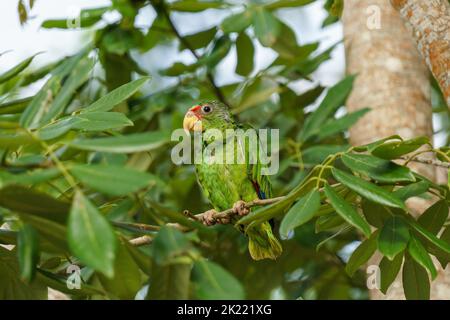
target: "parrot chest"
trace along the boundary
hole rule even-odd
[[[217,210],[225,210],[233,206],[234,203],[239,200],[250,201],[256,199],[257,195],[250,180],[248,178],[245,164],[201,164],[196,166],[197,175],[199,183],[205,195],[216,209]]]

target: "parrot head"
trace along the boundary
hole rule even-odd
[[[183,127],[186,132],[194,131],[195,132],[201,132],[205,131],[209,129],[219,129],[226,128],[233,124],[233,120],[230,112],[227,106],[222,103],[215,101],[207,101],[194,106],[189,109],[185,115],[183,122]]]

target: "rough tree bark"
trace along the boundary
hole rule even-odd
[[[411,138],[419,136],[432,136],[432,113],[431,109],[429,72],[418,51],[410,32],[403,22],[399,14],[391,5],[390,0],[346,0],[343,16],[344,34],[348,74],[358,74],[353,91],[347,102],[347,108],[351,112],[368,106],[373,110],[360,120],[350,131],[350,139],[353,145],[365,144],[390,135],[397,134],[405,138]],[[432,299],[450,298],[450,268],[445,272],[441,269],[439,278],[434,281],[431,295]],[[373,299],[404,299],[401,280],[397,279],[386,296],[376,289],[371,290],[370,294]],[[435,179],[435,169],[431,166],[414,164],[414,169],[431,179]],[[416,199],[408,203],[410,210],[419,215],[428,204]],[[377,266],[380,258],[379,254],[368,263]]]
[[[450,108],[450,3],[446,0],[430,0],[426,1],[420,0],[391,0],[392,5],[398,10],[402,17],[413,30],[412,34],[417,44],[419,50],[429,68],[437,80],[446,99],[447,104]]]

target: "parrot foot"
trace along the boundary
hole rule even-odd
[[[240,200],[233,205],[233,209],[236,214],[240,216],[244,216],[248,214],[250,211],[246,206],[244,201]]]
[[[216,210],[212,209],[205,212],[204,213],[201,218],[203,224],[207,226],[211,226],[216,224],[217,222],[217,221],[214,217],[214,216],[217,212]]]

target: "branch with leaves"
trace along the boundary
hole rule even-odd
[[[160,8],[162,13],[166,19],[172,31],[182,44],[188,49],[198,62],[201,58],[194,49],[186,38],[181,35],[172,20],[168,11],[166,4],[162,1],[160,5],[157,6],[157,8]],[[227,100],[224,94],[221,89],[217,85],[211,72],[207,69],[206,75],[212,89],[219,100],[229,106],[231,106]]]

